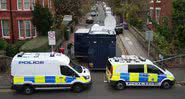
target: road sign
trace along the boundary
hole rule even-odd
[[[56,44],[55,31],[49,31],[48,33],[48,37],[49,45],[56,45]]]
[[[150,56],[150,42],[153,41],[153,31],[146,31],[146,37],[145,38],[148,42],[148,56]]]
[[[148,41],[153,41],[153,31],[146,31],[146,35],[145,39]]]

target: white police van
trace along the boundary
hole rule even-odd
[[[162,88],[168,89],[172,87],[173,86],[175,82],[175,78],[173,74],[166,69],[160,67],[156,65],[151,61],[142,57],[137,56],[133,55],[122,55],[121,57],[117,57],[109,58],[106,70],[106,77],[107,81],[110,85],[116,89],[120,90],[125,88],[127,86],[159,86]]]
[[[51,89],[70,88],[75,92],[80,92],[87,88],[91,86],[91,78],[90,71],[86,68],[82,66],[78,66],[70,64],[70,59],[65,55],[61,53],[55,53],[51,54],[50,52],[42,53],[25,53],[21,52],[14,56],[14,57],[11,63],[11,68],[12,84],[12,88],[18,91],[24,92],[26,94],[31,94],[35,91],[33,90],[46,89]]]

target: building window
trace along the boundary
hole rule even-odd
[[[31,22],[29,21],[25,21],[25,34],[26,38],[30,38],[31,36]]]
[[[161,3],[161,0],[157,0],[154,2],[158,3]],[[155,0],[151,0],[150,3],[153,3],[154,1]]]
[[[5,37],[5,38],[10,36],[9,29],[9,20],[1,20],[1,26],[2,32],[2,36]]]
[[[150,7],[149,14],[150,17],[153,18],[153,7]],[[148,24],[152,24],[153,23],[148,20]]]
[[[156,20],[159,24],[160,16],[161,8],[156,8]]]
[[[52,8],[51,1],[52,0],[48,0],[48,8]]]
[[[24,27],[23,20],[19,20],[18,23],[18,28],[19,34],[19,38],[22,39],[24,38]]]
[[[17,9],[20,10],[22,9],[22,0],[17,0]]]
[[[35,36],[36,37],[36,33],[35,30],[34,30],[34,32],[33,32],[33,29],[31,29],[31,21],[30,20],[18,20],[18,31],[19,31],[19,39],[24,39],[24,38],[31,38],[32,34],[33,33],[33,36]],[[34,29],[36,29],[34,28]]]
[[[42,0],[42,4],[44,8],[45,7],[45,3],[44,0]]]
[[[32,0],[32,10],[34,10],[35,2],[35,0]]]
[[[1,0],[0,3],[0,10],[6,10],[7,8],[7,0]]]
[[[160,0],[156,0],[156,3],[160,3],[162,1]]]
[[[30,0],[17,0],[17,9],[20,10],[30,10],[30,5],[31,7],[30,3],[31,5]]]
[[[24,0],[24,9],[30,9],[30,1],[28,0]]]

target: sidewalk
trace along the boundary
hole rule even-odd
[[[173,73],[177,82],[184,81],[185,81],[185,68],[167,68],[169,71]]]
[[[6,73],[2,74],[1,72],[0,77],[0,89],[6,89],[11,88],[11,80],[10,73]]]
[[[131,32],[127,30],[124,30],[123,34],[120,35],[120,37],[123,43],[125,48],[127,51],[129,55],[134,55],[141,56],[145,58],[151,59],[151,57],[148,57],[148,53],[147,52],[143,47],[137,40]]]

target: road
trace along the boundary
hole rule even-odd
[[[0,90],[0,93],[1,99],[31,99],[35,98],[44,99],[83,99],[147,99],[145,98],[152,99],[183,99],[181,98],[185,97],[185,87],[181,87],[177,86],[169,90],[165,90],[158,88],[148,88],[144,87],[140,88],[141,87],[134,88],[132,87],[124,89],[126,90],[119,91],[112,89],[108,84],[104,82],[104,72],[102,71],[98,71],[100,72],[92,72],[92,76],[93,82],[92,88],[81,93],[74,93],[68,90],[46,91],[38,91],[32,95],[30,96],[28,96],[16,93],[14,91],[6,90]]]

